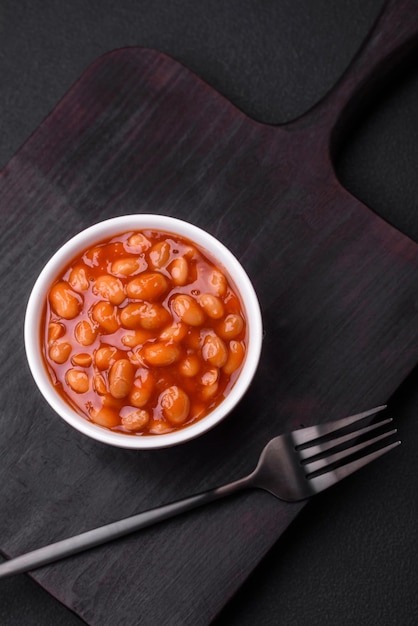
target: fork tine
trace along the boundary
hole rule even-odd
[[[343,479],[396,447],[402,442],[396,441],[367,455],[339,467],[331,471],[309,479],[311,485],[314,493],[318,493],[332,486]]]
[[[372,409],[338,420],[314,426],[302,428],[293,432],[292,435],[295,446],[300,446],[337,431],[356,422],[373,415],[385,409],[388,405],[382,405]]]
[[[333,438],[328,441],[322,442],[316,445],[314,445],[304,448],[298,452],[301,459],[307,462],[311,458],[331,449],[335,448],[344,443],[347,443],[365,434],[392,422],[393,418],[388,418],[381,421],[348,433],[348,434]]]
[[[397,430],[393,428],[393,430],[386,432],[366,441],[360,443],[333,454],[309,463],[309,461],[305,466],[305,470],[307,474],[312,474],[331,465],[364,449],[392,435],[396,434]]]

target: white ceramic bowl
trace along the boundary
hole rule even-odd
[[[117,217],[100,222],[80,232],[64,244],[52,257],[41,272],[30,295],[26,312],[24,334],[26,353],[31,372],[39,389],[46,400],[59,416],[80,432],[98,441],[118,447],[134,449],[144,449],[168,447],[190,440],[201,435],[221,422],[234,408],[248,389],[257,368],[260,356],[262,340],[262,323],[260,309],[256,294],[248,276],[234,255],[220,242],[210,234],[192,224],[178,219],[160,215],[144,214],[135,214]],[[223,401],[210,413],[198,421],[180,430],[160,435],[146,435],[136,436],[113,431],[95,424],[79,414],[70,406],[54,388],[44,363],[41,348],[41,326],[43,306],[50,286],[68,264],[84,250],[107,238],[132,230],[143,230],[145,229],[158,230],[176,234],[195,243],[217,261],[219,267],[223,268],[241,297],[247,322],[248,342],[245,359],[239,377]]]

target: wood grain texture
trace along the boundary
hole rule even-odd
[[[409,2],[393,3],[347,74],[323,102],[297,121],[283,127],[267,126],[251,120],[185,68],[157,51],[131,48],[110,53],[93,64],[0,175],[3,318],[1,324],[2,343],[7,359],[1,363],[0,443],[2,483],[0,525],[1,548],[8,556],[237,477],[252,469],[261,447],[270,437],[297,426],[333,418],[386,401],[418,361],[417,327],[418,245],[383,221],[341,187],[334,173],[331,155],[365,93],[415,40],[417,22],[407,16]],[[22,332],[25,301],[38,272],[57,247],[82,228],[106,217],[133,212],[159,212],[187,219],[217,235],[238,256],[252,278],[262,306],[265,330],[263,353],[258,374],[244,401],[225,423],[201,439],[176,449],[140,453],[110,449],[83,437],[58,420],[36,391],[24,359]],[[264,493],[252,493],[217,504],[35,573],[35,579],[90,624],[138,623],[207,624],[300,510],[301,505],[287,505]]]

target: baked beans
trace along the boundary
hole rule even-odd
[[[238,293],[225,272],[207,253],[185,238],[161,231],[145,230],[140,232],[128,232],[101,242],[75,258],[56,280],[49,290],[44,312],[41,338],[44,358],[51,378],[62,397],[87,419],[103,427],[133,435],[156,435],[183,428],[204,417],[220,403],[234,384],[244,361],[247,347],[247,323]]]

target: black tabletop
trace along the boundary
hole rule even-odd
[[[17,4],[4,0],[0,9],[0,125],[0,167],[8,161],[94,60],[108,51],[129,46],[143,46],[162,51],[184,64],[248,115],[265,123],[282,124],[300,115],[316,103],[339,78],[358,49],[381,8],[382,1],[345,0],[338,3],[280,0],[268,2],[236,1],[156,0],[152,2],[121,0],[117,3],[77,0],[66,5],[50,0],[38,7],[25,0]],[[418,399],[417,384],[418,370],[414,370],[391,399],[390,408],[404,444],[384,463],[377,463],[310,502],[219,615],[218,624],[403,624],[416,624],[418,617],[417,581],[418,533],[416,519],[418,505],[417,486]],[[418,242],[418,178],[415,173],[418,161],[418,74],[415,53],[365,107],[336,161],[339,178],[351,193],[414,240]],[[0,624],[8,625],[69,625],[83,622],[26,576],[18,576],[0,583]]]

